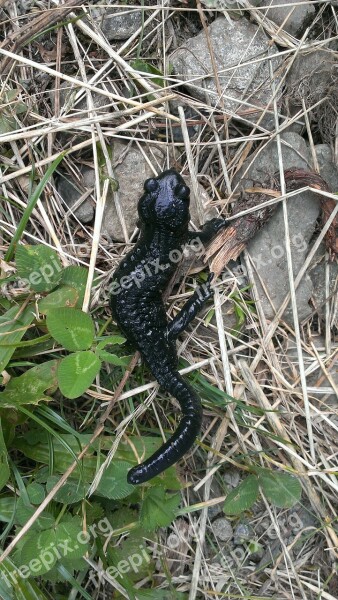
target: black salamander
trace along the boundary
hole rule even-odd
[[[212,294],[211,289],[212,273],[208,278],[207,283],[197,289],[174,319],[168,323],[162,296],[177,268],[177,253],[190,241],[198,239],[201,244],[209,242],[226,223],[224,219],[213,219],[205,224],[201,232],[189,232],[188,227],[190,218],[189,209],[190,190],[185,184],[183,178],[174,170],[167,170],[157,177],[146,180],[144,184],[144,193],[138,203],[140,238],[131,251],[123,259],[114,273],[111,289],[111,305],[113,316],[125,336],[132,346],[139,351],[163,390],[167,391],[178,400],[182,411],[182,417],[177,429],[167,442],[163,445],[149,458],[129,471],[127,478],[130,484],[139,484],[148,481],[178,461],[191,447],[200,431],[202,416],[202,406],[199,398],[193,389],[179,374],[177,368],[178,363],[176,347],[176,338],[185,329]]]

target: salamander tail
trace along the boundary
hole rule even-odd
[[[200,431],[202,418],[202,410],[201,401],[191,386],[185,382],[178,373],[172,373],[163,377],[156,375],[161,387],[167,391],[178,400],[182,411],[182,417],[177,429],[167,442],[160,447],[150,458],[130,470],[127,477],[128,483],[136,485],[146,482],[161,473],[181,459],[186,452],[190,449]]]

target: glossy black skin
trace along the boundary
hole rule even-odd
[[[141,353],[149,368],[161,387],[177,399],[182,409],[182,417],[177,429],[168,441],[164,444],[147,460],[130,470],[127,479],[130,484],[139,484],[148,481],[178,461],[191,447],[200,431],[202,416],[202,408],[200,400],[193,389],[180,375],[177,370],[178,361],[176,347],[176,338],[192,320],[212,293],[210,289],[212,274],[209,275],[208,281],[195,292],[176,317],[168,323],[162,296],[176,270],[177,266],[170,253],[197,238],[206,244],[227,223],[222,219],[214,219],[205,224],[201,232],[189,232],[189,189],[180,175],[175,170],[169,170],[152,179],[146,180],[143,195],[138,202],[139,223],[141,234],[139,240],[131,251],[121,262],[113,276],[111,307],[114,318],[131,345]]]

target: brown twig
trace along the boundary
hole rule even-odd
[[[240,217],[217,237],[207,250],[205,261],[212,257],[211,270],[218,276],[230,260],[235,260],[244,249],[247,243],[270,218],[277,207],[277,203],[260,208]],[[236,204],[235,214],[254,207],[262,205],[273,196],[278,197],[280,193],[280,185],[279,178],[275,176],[268,189],[268,184],[263,183],[261,187],[245,190]],[[284,176],[287,193],[305,186],[329,192],[328,184],[316,173],[296,168],[290,168],[284,172]],[[326,245],[332,257],[338,253],[338,236],[337,229],[338,221],[335,219],[326,235]],[[323,218],[323,225],[326,223],[335,205],[334,200],[323,198],[321,202]]]

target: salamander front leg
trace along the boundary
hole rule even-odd
[[[215,237],[220,230],[228,226],[227,220],[219,218],[213,218],[205,223],[201,231],[189,232],[189,240],[191,241],[195,239],[199,239],[203,243],[207,244]]]
[[[207,280],[203,285],[199,286],[174,319],[169,323],[167,332],[170,340],[176,339],[180,333],[184,331],[188,325],[195,317],[207,300],[211,298],[213,294],[211,288],[211,284],[214,274],[210,273]]]

